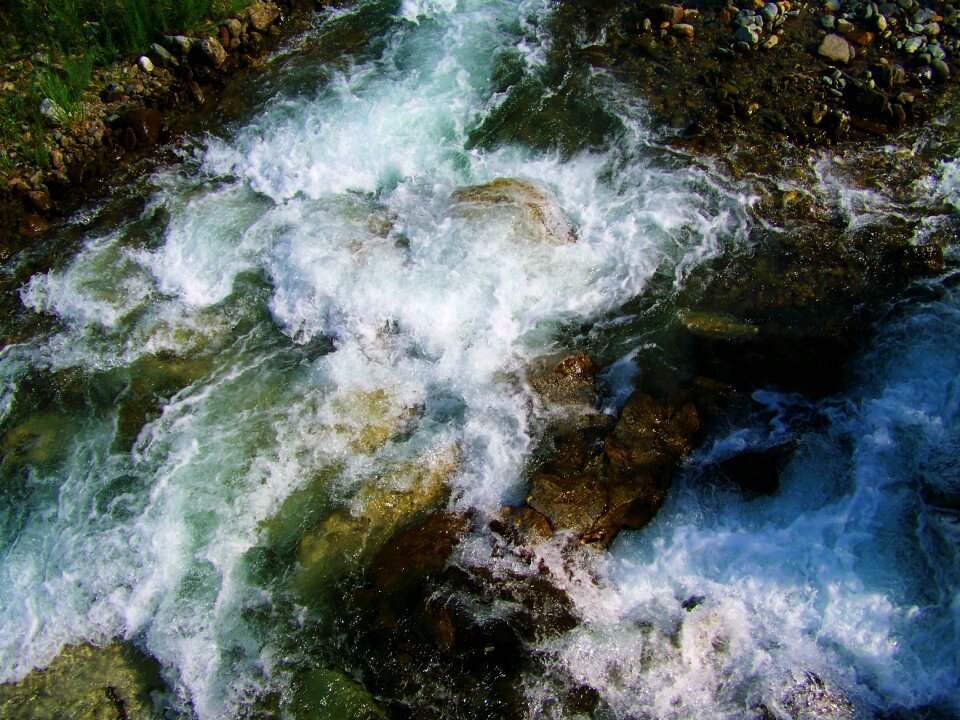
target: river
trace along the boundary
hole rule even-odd
[[[650,292],[662,313],[698,267],[753,241],[755,186],[664,145],[640,98],[602,71],[582,69],[589,99],[545,131],[509,109],[514,90],[554,72],[547,0],[402,0],[328,12],[245,86],[247,109],[183,146],[180,157],[75,217],[53,268],[35,274],[17,290],[26,313],[7,319],[20,340],[0,350],[3,461],[0,467],[0,681],[17,681],[71,644],[125,638],[158,661],[170,692],[159,700],[168,718],[261,717],[263,697],[288,699],[300,673],[315,664],[350,671],[327,632],[347,606],[328,593],[410,517],[441,507],[483,518],[525,498],[525,469],[544,426],[523,373],[538,359],[578,343],[624,352],[602,372],[602,408],[615,414],[639,371],[638,355],[656,351],[648,329],[612,343],[579,337],[577,328],[615,325],[619,307]],[[603,718],[827,717],[798,710],[812,687],[850,717],[956,717],[960,712],[960,611],[958,565],[960,301],[949,273],[920,283],[885,311],[875,336],[857,356],[841,391],[821,400],[761,387],[733,425],[707,436],[687,461],[655,522],[604,549],[579,549],[567,558],[558,540],[538,548],[544,563],[576,563],[562,583],[579,621],[574,628],[529,643],[545,672],[526,674],[518,685],[529,717],[584,717],[557,700],[569,686],[592,688]],[[920,188],[867,191],[841,175],[817,172],[813,192],[852,225],[888,214],[918,218],[960,198],[956,165],[945,161]],[[535,242],[517,212],[464,207],[456,192],[500,178],[532,182],[569,220],[577,242]],[[754,497],[716,479],[716,462],[744,448],[767,448],[786,441],[797,445],[773,495]],[[497,569],[482,522],[453,557]],[[331,59],[323,41],[360,30],[368,40]],[[522,138],[542,131],[573,139],[550,148]],[[584,129],[599,119],[610,129],[597,144]],[[436,701],[422,717],[458,717]]]

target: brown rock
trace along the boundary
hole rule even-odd
[[[551,369],[534,375],[529,378],[529,384],[542,402],[548,405],[580,405],[593,410],[596,401],[595,385],[596,365],[591,358],[584,353],[575,353],[565,358]]]
[[[373,563],[371,575],[378,588],[388,592],[396,592],[412,585],[431,575],[443,570],[451,553],[463,536],[468,523],[463,516],[449,513],[438,513],[393,537],[379,553]]]
[[[150,108],[139,108],[125,112],[120,118],[119,125],[132,131],[137,144],[146,147],[151,147],[159,142],[162,124],[162,116],[158,111]],[[128,142],[129,134],[127,134],[124,143]]]
[[[206,97],[204,91],[198,83],[194,82],[190,82],[188,86],[190,94],[195,103],[199,105],[204,105],[206,102]]]
[[[676,36],[683,39],[693,40],[695,36],[695,30],[693,25],[685,23],[679,23],[671,26],[670,31]]]
[[[684,8],[680,5],[661,4],[657,9],[656,14],[656,19],[660,22],[671,25],[683,23],[685,15]]]
[[[247,16],[253,29],[259,32],[265,32],[279,17],[281,12],[279,7],[275,4],[271,2],[261,2],[250,6],[247,10]]]
[[[48,192],[40,190],[34,190],[27,193],[27,198],[33,209],[40,213],[48,213],[52,208],[52,202]]]
[[[695,406],[689,402],[678,408],[672,405],[660,403],[648,395],[636,391],[628,400],[613,432],[606,438],[604,446],[612,471],[618,475],[628,478],[650,473],[659,474],[671,471],[683,456],[691,450],[693,436],[699,428],[699,417]]]
[[[527,499],[528,504],[548,519],[553,529],[558,531],[567,530],[578,536],[582,536],[589,532],[607,509],[607,491],[596,474],[591,473],[565,478],[540,472],[532,478],[530,495]]]
[[[227,56],[226,50],[217,39],[209,36],[205,36],[198,41],[195,47],[195,51],[202,60],[210,66],[214,68],[219,68],[223,63]]]
[[[547,517],[530,507],[513,507],[507,506],[501,509],[502,521],[496,520],[491,523],[491,529],[517,544],[524,544],[548,539],[554,534]]]
[[[29,214],[24,217],[19,228],[20,235],[27,238],[36,238],[47,232],[53,225],[37,214]]]

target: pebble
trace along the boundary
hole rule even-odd
[[[876,16],[875,25],[878,32],[882,32],[886,30],[888,26],[887,18],[881,14]]]
[[[761,14],[767,22],[771,23],[779,16],[779,7],[775,4],[771,2],[764,5],[760,12]]]
[[[139,68],[145,73],[151,73],[154,69],[154,65],[150,58],[146,56],[140,56],[137,61]]]
[[[769,50],[776,46],[779,42],[779,39],[777,35],[772,35],[763,43],[762,47],[767,50]]]
[[[833,30],[835,26],[836,21],[833,15],[823,15],[820,20],[823,27],[828,30]]]

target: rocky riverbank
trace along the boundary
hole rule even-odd
[[[281,38],[298,28],[321,3],[307,7],[295,0],[276,2],[254,2],[232,17],[222,18],[207,34],[159,36],[142,54],[128,57],[122,62],[94,69],[90,84],[82,96],[79,113],[69,114],[45,97],[39,107],[43,123],[39,137],[30,137],[31,130],[24,128],[29,143],[0,148],[4,162],[0,170],[0,259],[5,259],[53,227],[85,201],[106,192],[124,168],[191,128],[202,127],[217,106],[217,96],[232,78],[246,71],[255,71],[265,54],[276,48]],[[26,93],[35,71],[61,71],[49,54],[23,47],[23,58],[7,63],[2,74],[4,94]]]
[[[814,397],[834,393],[843,380],[846,360],[869,337],[870,322],[915,279],[943,272],[956,221],[917,232],[927,208],[853,226],[831,200],[813,190],[811,154],[849,158],[863,184],[907,187],[928,175],[943,146],[915,142],[956,96],[957,14],[952,4],[827,2],[823,5],[783,2],[685,6],[654,3],[560,3],[555,23],[557,67],[550,93],[516,93],[517,106],[506,100],[473,135],[476,145],[513,140],[572,154],[614,135],[613,123],[583,124],[587,131],[554,135],[558,114],[584,111],[582,72],[587,65],[604,68],[647,102],[667,141],[663,154],[687,162],[717,163],[728,177],[753,183],[744,199],[752,236],[683,277],[655,277],[645,293],[564,336],[565,351],[532,364],[516,383],[527,391],[540,433],[525,475],[528,490],[514,504],[490,515],[448,511],[449,479],[462,466],[459,448],[390,466],[348,506],[331,509],[323,494],[334,470],[319,473],[260,526],[261,544],[249,556],[267,577],[294,589],[269,612],[298,623],[287,654],[290,694],[251,699],[248,717],[529,717],[532,700],[524,695],[526,678],[559,676],[545,711],[568,716],[613,714],[594,688],[553,668],[531,648],[584,622],[584,602],[595,582],[587,563],[623,530],[641,528],[656,516],[682,463],[721,422],[750,413],[751,393],[766,386]],[[197,108],[207,114],[230,76],[257,67],[259,56],[281,36],[282,7],[260,2],[206,38],[160,38],[149,54],[98,78],[99,99],[88,128],[51,127],[51,168],[12,172],[8,197],[21,244],[31,242],[87,194],[110,182],[118,166],[156,151]],[[450,200],[461,219],[494,209],[516,214],[517,233],[558,248],[577,242],[576,229],[548,191],[521,180],[503,178],[457,191]],[[322,428],[325,438],[341,433],[354,452],[368,455],[411,430],[424,408],[396,406],[383,391],[353,398],[340,426]],[[747,495],[775,493],[779,469],[795,448],[788,442],[732,454],[715,467],[717,482],[734,483]],[[849,700],[814,673],[778,701],[791,716],[853,717]],[[134,414],[123,434],[125,451],[172,395],[196,378],[186,373],[169,387],[146,384],[150,413]],[[638,371],[631,392],[615,403],[601,376],[632,351]],[[133,700],[118,701],[93,680],[104,717],[135,717]],[[4,689],[17,704],[51,670]],[[165,689],[150,676],[129,697],[160,695]],[[704,597],[683,597],[682,610],[693,613]],[[524,121],[497,124],[515,110]],[[760,703],[755,718],[776,714]],[[95,653],[84,645],[63,655]],[[116,664],[111,645],[102,662]]]

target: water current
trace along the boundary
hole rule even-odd
[[[0,415],[3,450],[0,516],[0,681],[15,681],[51,662],[66,645],[125,638],[156,658],[171,692],[163,701],[167,717],[210,719],[253,716],[259,698],[288,694],[292,676],[322,650],[296,638],[304,627],[341,609],[323,593],[409,518],[441,506],[484,516],[525,497],[524,474],[542,424],[523,373],[537,358],[568,347],[573,328],[604,318],[653,287],[681,288],[694,267],[751,241],[753,187],[661,145],[641,99],[601,71],[577,69],[591,92],[562,122],[516,115],[510,94],[554,72],[547,0],[403,0],[329,12],[248,84],[248,111],[183,148],[181,157],[74,219],[72,249],[18,289],[33,320],[0,353]],[[799,711],[803,693],[841,696],[838,707],[868,718],[903,711],[960,715],[960,600],[957,595],[960,485],[960,300],[948,278],[928,282],[890,310],[843,392],[822,402],[762,389],[743,424],[707,439],[689,460],[654,524],[619,538],[610,550],[580,550],[567,589],[581,622],[531,648],[551,671],[523,681],[529,717],[576,717],[554,701],[564,683],[594,688],[609,718],[747,718],[762,705],[772,717],[828,717]],[[464,205],[456,191],[500,178],[532,182],[568,218],[577,242],[537,242],[523,213]],[[751,498],[710,474],[718,461],[742,449],[769,447],[788,440],[797,447],[774,496]],[[922,211],[822,176],[813,188],[853,224],[870,213]],[[614,413],[629,392],[639,345],[607,369],[603,407]],[[959,205],[956,165],[945,164],[929,180],[925,193]],[[611,129],[601,142],[525,143],[531,132],[577,138],[579,128],[600,122]],[[362,29],[367,41],[332,59],[318,47]],[[560,551],[556,542],[538,550],[551,563]],[[482,537],[457,551],[478,554]]]

